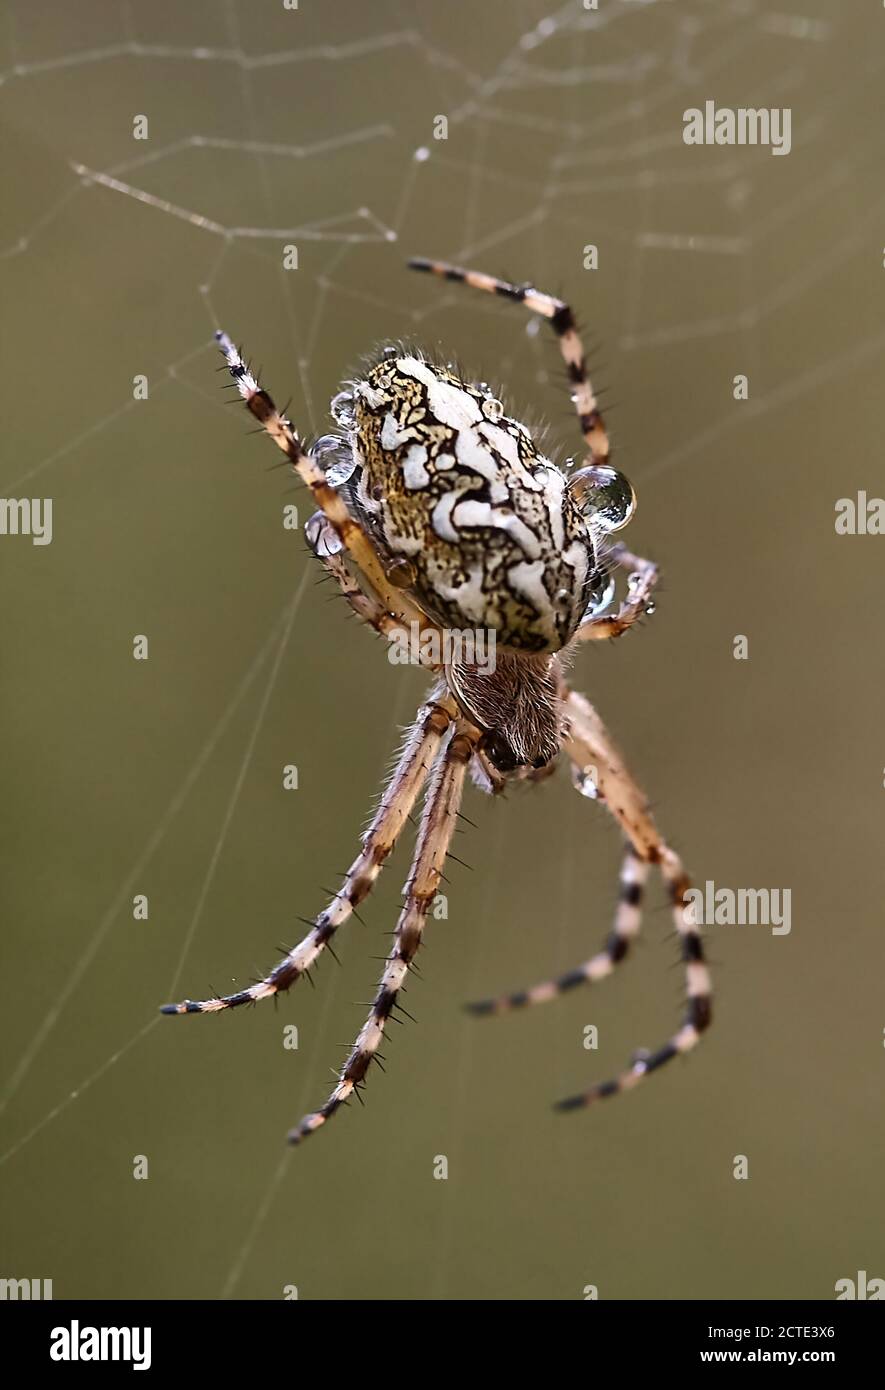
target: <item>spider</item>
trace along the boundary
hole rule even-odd
[[[468,771],[480,789],[495,795],[515,781],[538,781],[564,752],[577,788],[606,805],[626,839],[613,929],[598,954],[556,980],[467,1006],[485,1015],[538,1003],[613,973],[639,931],[644,887],[653,864],[668,890],[685,972],[688,1007],[676,1033],[654,1052],[637,1052],[625,1072],[557,1104],[569,1110],[632,1088],[670,1059],[693,1048],[711,1021],[711,988],[700,937],[685,907],[690,883],[679,856],[662,839],[645,800],[590,702],[567,685],[567,669],[582,643],[620,636],[651,610],[657,568],[609,537],[631,518],[636,502],[628,480],[610,466],[608,435],[592,388],[574,316],[568,304],[535,289],[436,261],[411,259],[409,267],[515,301],[549,322],[560,344],[587,453],[584,466],[570,473],[544,457],[526,426],[508,415],[486,385],[466,381],[453,367],[402,345],[388,346],[331,403],[339,431],[307,449],[225,333],[215,334],[226,365],[249,411],[289,460],[319,508],[304,527],[308,544],[358,616],[389,641],[405,629],[420,635],[419,656],[435,681],[419,711],[343,884],[304,936],[263,980],[229,995],[162,1006],[168,1014],[212,1013],[275,996],[303,977],[369,893],[423,788],[427,787],[401,911],[370,1011],[324,1105],[288,1132],[291,1144],[310,1136],[361,1090],[413,966],[450,847]],[[442,650],[447,630],[485,628],[496,640],[493,670]],[[612,612],[615,570],[628,574],[626,595]]]

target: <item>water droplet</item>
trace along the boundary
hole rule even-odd
[[[654,601],[650,600],[646,603],[644,612],[649,616],[653,615],[656,610],[656,605]]]
[[[305,537],[309,546],[319,558],[333,556],[343,551],[343,543],[335,530],[322,511],[316,511],[305,524]]]
[[[404,559],[397,559],[385,568],[385,574],[390,583],[398,588],[407,589],[414,583],[416,576],[414,566],[408,561]]]
[[[585,617],[591,617],[596,616],[605,610],[611,603],[615,595],[616,585],[614,575],[598,571],[591,580],[590,591],[591,596],[585,612]]]
[[[327,481],[333,487],[338,487],[349,480],[357,466],[357,462],[348,443],[339,436],[327,435],[317,440],[311,452],[315,460],[324,473]]]
[[[579,768],[572,766],[572,778],[573,784],[580,794],[589,799],[598,800],[600,796],[597,780],[597,769],[592,766]]]
[[[311,452],[318,463],[325,468],[331,461],[346,445],[340,436],[331,434],[319,437],[315,442]]]
[[[326,473],[327,480],[332,487],[338,488],[348,481],[356,470],[357,464],[353,456],[349,456],[330,466]]]
[[[570,490],[582,512],[595,526],[607,532],[613,532],[621,529],[631,520],[636,508],[636,497],[631,484],[626,476],[608,465],[593,464],[580,470],[572,476],[569,482]]]
[[[345,427],[351,427],[354,421],[353,412],[353,396],[349,390],[343,390],[334,397],[330,404],[330,413],[337,423]]]
[[[504,408],[502,403],[497,399],[490,396],[483,401],[482,410],[486,419],[495,422],[500,420],[504,414]]]

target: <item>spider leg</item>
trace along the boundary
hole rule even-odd
[[[598,793],[620,825],[641,861],[657,864],[669,894],[675,927],[680,941],[686,980],[687,1010],[679,1030],[654,1052],[636,1057],[628,1071],[581,1094],[560,1102],[558,1108],[573,1109],[631,1088],[674,1057],[694,1048],[712,1020],[711,984],[699,932],[686,911],[686,895],[692,885],[678,856],[662,839],[648,809],[646,798],[626,769],[598,715],[586,699],[575,692],[568,692],[565,705],[569,728],[563,744],[578,773],[593,776]]]
[[[291,424],[279,411],[267,391],[260,385],[228,335],[219,331],[216,338],[231,375],[248,409],[264,430],[290,460],[295,471],[309,488],[314,499],[385,609],[403,626],[415,621],[420,631],[434,626],[419,607],[388,579],[383,565],[364,530],[350,512],[343,498],[326,480],[324,473],[294,431]]]
[[[405,900],[395,930],[393,941],[367,1020],[360,1031],[333,1090],[321,1109],[305,1116],[288,1135],[290,1143],[298,1143],[323,1125],[360,1087],[380,1045],[388,1018],[397,1004],[398,996],[421,944],[427,912],[439,888],[443,867],[454,830],[468,765],[481,733],[463,719],[457,722],[433,770],[421,819],[413,862],[405,888]]]
[[[316,919],[309,932],[264,979],[245,989],[229,995],[200,1001],[187,1001],[162,1006],[161,1012],[169,1014],[212,1013],[267,998],[287,989],[312,966],[338,929],[368,895],[385,861],[393,849],[424,783],[457,708],[453,699],[436,690],[421,709],[410,731],[394,772],[383,793],[376,812],[362,839],[362,847],[346,874],[338,893]]]
[[[305,528],[307,541],[315,555],[329,575],[334,578],[347,602],[360,619],[372,627],[383,637],[390,640],[403,632],[402,624],[388,612],[374,595],[366,592],[348,569],[340,553],[328,550],[328,533],[332,528],[323,513],[319,512],[312,517]],[[418,643],[416,654],[420,663],[436,674],[442,669],[440,664],[431,661],[424,646]],[[437,648],[442,652],[443,644],[441,638]]]
[[[651,611],[650,602],[652,592],[659,579],[659,571],[654,563],[636,556],[621,543],[614,543],[607,552],[607,558],[613,561],[614,565],[630,572],[630,580],[627,596],[615,614],[587,619],[579,626],[573,638],[574,642],[618,637],[628,630],[640,619]]]
[[[616,966],[627,956],[631,942],[639,932],[641,920],[641,906],[644,887],[649,871],[649,864],[638,856],[632,845],[628,842],[622,863],[618,904],[612,929],[602,949],[578,967],[559,977],[517,992],[468,1004],[468,1011],[478,1015],[499,1014],[510,1010],[551,1000],[577,986],[602,980],[613,973]]]
[[[588,450],[591,463],[607,463],[610,453],[610,442],[588,374],[583,347],[572,309],[563,301],[539,291],[530,285],[514,285],[490,275],[423,258],[411,258],[408,263],[409,268],[433,274],[447,280],[466,284],[470,287],[507,298],[523,304],[530,310],[549,320],[557,336],[572,390],[572,398]]]

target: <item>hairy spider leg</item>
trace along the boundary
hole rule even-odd
[[[586,619],[581,623],[572,640],[573,644],[588,640],[599,640],[618,637],[633,627],[642,617],[651,612],[650,602],[652,593],[659,579],[659,570],[655,564],[636,555],[618,541],[605,552],[607,558],[613,565],[629,572],[630,578],[627,594],[615,614]]]
[[[414,621],[420,630],[438,630],[425,613],[388,579],[383,566],[368,536],[349,510],[344,499],[326,480],[325,475],[312,456],[304,447],[289,421],[280,413],[269,394],[259,383],[229,336],[219,330],[215,336],[231,375],[249,411],[265,431],[289,459],[295,471],[306,485],[368,584],[386,610],[404,626]]]
[[[425,258],[411,258],[408,262],[409,268],[516,301],[549,321],[557,337],[572,389],[572,398],[589,452],[590,463],[607,464],[610,454],[610,441],[588,373],[584,351],[573,312],[568,304],[529,285],[515,285],[484,273]]]
[[[371,1064],[376,1058],[387,1024],[420,947],[428,911],[437,891],[454,830],[468,766],[481,732],[461,718],[452,729],[431,775],[418,833],[414,858],[404,890],[404,903],[395,929],[393,941],[370,1012],[341,1070],[336,1085],[322,1108],[305,1116],[289,1134],[290,1143],[297,1144],[320,1128],[362,1085]]]
[[[694,1049],[712,1020],[711,982],[697,925],[689,915],[686,896],[692,885],[678,855],[663,840],[651,816],[645,795],[630,775],[595,710],[583,696],[571,690],[564,701],[569,725],[563,745],[579,774],[591,769],[602,801],[606,804],[642,861],[657,865],[668,892],[674,924],[680,943],[686,982],[687,1007],[683,1021],[677,1032],[656,1051],[635,1056],[629,1071],[558,1103],[558,1108],[568,1110],[586,1106],[594,1101],[630,1089],[673,1058]]]
[[[560,976],[519,991],[470,1003],[466,1006],[470,1012],[479,1015],[493,1015],[549,1001],[577,986],[600,981],[613,973],[616,967],[627,956],[631,943],[640,931],[643,893],[650,865],[639,857],[632,845],[628,841],[621,864],[618,902],[611,931],[601,950],[577,967]]]
[[[363,836],[361,850],[349,868],[336,895],[315,920],[309,932],[264,979],[238,992],[200,1001],[189,1000],[163,1006],[161,1012],[168,1014],[212,1013],[265,999],[290,988],[313,965],[339,928],[369,894],[386,860],[393,849],[437,755],[443,738],[458,708],[452,698],[438,691],[422,706],[409,732],[395,769],[382,795],[373,819]]]
[[[324,554],[315,552],[325,570],[336,582],[349,605],[359,618],[389,641],[404,630],[400,622],[384,609],[381,603],[372,595],[365,592],[357,580],[346,567],[340,554]],[[427,669],[436,673],[442,669],[441,663],[431,661],[423,647],[419,644],[417,654],[419,663]]]

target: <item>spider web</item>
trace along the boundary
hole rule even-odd
[[[865,116],[881,78],[881,60],[831,7],[802,0],[772,8],[759,0],[602,0],[597,11],[577,3],[335,4],[156,3],[28,4],[12,1],[0,52],[0,96],[16,190],[0,222],[0,273],[23,286],[3,362],[10,399],[29,402],[30,427],[5,459],[3,496],[53,495],[75,472],[89,495],[90,462],[101,449],[150,461],[166,452],[170,418],[184,424],[191,458],[220,411],[210,334],[221,325],[274,365],[267,382],[308,436],[322,434],[334,380],[381,336],[440,340],[491,371],[513,397],[545,402],[561,456],[576,444],[557,352],[540,325],[498,302],[404,277],[401,263],[410,253],[437,256],[570,294],[589,320],[593,380],[617,381],[619,399],[654,401],[658,421],[633,420],[608,399],[623,465],[637,483],[688,499],[710,449],[791,400],[810,399],[882,355],[885,334],[875,321],[832,323],[826,340],[794,329],[821,287],[876,247],[885,201],[874,177],[880,150]],[[107,905],[98,922],[47,948],[63,952],[64,968],[45,1005],[18,1020],[2,1107],[12,1123],[2,1163],[48,1152],[59,1119],[131,1063],[156,1021],[129,1027],[111,1010],[93,1047],[79,1045],[73,1021],[95,1005],[90,985],[152,863],[174,847],[193,788],[220,759],[221,813],[192,875],[196,902],[165,966],[168,999],[179,995],[248,781],[261,761],[267,721],[306,601],[307,568],[231,667],[231,678],[136,855],[106,871]],[[685,152],[681,111],[716,93],[721,103],[793,108],[795,148],[787,159],[742,149]],[[239,1294],[291,1165],[270,1155],[270,1175],[246,1183],[213,1293]],[[499,821],[474,905],[477,929],[463,977],[470,984],[493,924],[494,888],[508,856]],[[449,1108],[452,1156],[466,1143],[458,1119],[477,1044],[472,1026],[456,1024]],[[342,994],[328,976],[303,1079],[302,1112],[323,1092],[323,1024]],[[565,961],[579,885],[565,874],[548,949]],[[458,1291],[445,1218],[435,1233],[434,1297]],[[755,385],[742,411],[721,382],[746,371]],[[831,79],[835,54],[855,56],[853,93]],[[129,378],[138,370],[149,376],[151,409],[133,398]],[[51,1073],[34,1104],[21,1106],[38,1063]],[[89,370],[108,347],[125,357],[125,371]],[[23,948],[29,993],[41,960]],[[147,114],[149,138],[133,140],[132,118]],[[599,246],[600,269],[584,271],[585,246]],[[395,726],[409,718],[408,690],[394,709]],[[297,246],[298,269],[283,268],[285,245]],[[53,382],[53,408],[43,408],[44,383]],[[435,139],[437,117],[447,118],[446,139]],[[75,523],[89,528],[87,502]]]

